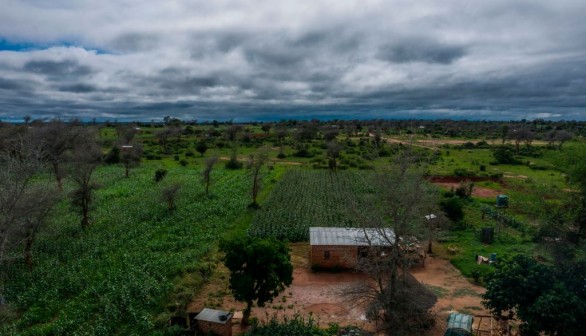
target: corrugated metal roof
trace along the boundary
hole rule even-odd
[[[200,313],[195,316],[196,321],[197,320],[211,322],[222,324],[224,324],[231,320],[232,314],[231,312],[217,310],[206,308],[204,308]]]
[[[448,319],[448,323],[447,330],[444,336],[452,336],[471,335],[472,325],[473,321],[473,317],[469,315],[454,312],[449,315]]]
[[[310,227],[310,245],[314,246],[319,245],[331,245],[354,246],[367,246],[371,245],[378,246],[387,246],[394,243],[395,236],[393,230],[386,228],[351,228],[329,227]]]

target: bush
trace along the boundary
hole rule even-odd
[[[458,168],[454,170],[454,175],[457,176],[466,177],[473,176],[477,175],[475,173],[464,168]]]
[[[510,147],[504,146],[498,146],[493,152],[493,156],[495,159],[494,163],[499,164],[512,164],[514,165],[522,163],[518,160],[516,158],[513,151]]]
[[[237,159],[232,158],[226,163],[225,168],[228,169],[237,170],[235,169],[240,169],[243,167],[243,163],[238,161]]]
[[[154,178],[155,182],[159,182],[163,180],[166,176],[167,174],[167,170],[163,169],[158,169],[155,173],[155,174]]]
[[[445,214],[447,218],[448,218],[454,223],[462,221],[464,217],[464,212],[463,210],[464,206],[463,202],[461,198],[456,196],[453,196],[448,198],[444,198],[440,203],[440,207]]]
[[[287,157],[286,154],[282,153],[280,153],[276,156],[280,159],[283,159]]]
[[[105,163],[108,164],[116,164],[120,163],[121,158],[120,157],[120,149],[118,146],[114,146],[106,156],[104,160]]]

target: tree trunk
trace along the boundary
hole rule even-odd
[[[88,227],[89,225],[89,205],[87,199],[84,199],[82,202],[82,220],[81,224],[84,229]]]
[[[53,163],[52,165],[56,180],[59,191],[63,191],[63,188],[61,174],[59,170],[59,164],[57,163]]]
[[[34,242],[34,235],[30,235],[26,240],[25,245],[24,257],[24,261],[30,271],[32,271],[33,267],[32,250],[32,246]]]
[[[249,325],[249,319],[251,312],[252,305],[252,301],[248,301],[245,309],[243,312],[243,316],[241,321],[241,325],[245,326]]]

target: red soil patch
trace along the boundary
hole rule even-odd
[[[307,243],[292,244],[292,261],[295,267],[293,284],[271,303],[263,307],[253,307],[252,316],[263,320],[275,314],[279,316],[293,316],[296,312],[306,317],[311,313],[323,327],[327,327],[329,323],[334,322],[340,325],[355,325],[366,330],[376,331],[376,325],[365,320],[365,307],[353,301],[343,295],[344,289],[348,286],[359,282],[370,281],[366,275],[352,272],[338,273],[313,273],[309,266],[309,247]],[[429,256],[424,268],[416,268],[411,271],[414,276],[438,295],[438,301],[432,310],[437,318],[436,326],[425,335],[431,336],[441,336],[445,331],[447,317],[451,311],[457,311],[474,314],[487,314],[480,302],[484,289],[469,282],[446,260]],[[227,290],[228,271],[223,267],[218,267],[216,274],[210,283],[188,307],[187,312],[199,311],[213,302],[217,309],[231,309],[242,310],[245,305],[234,300]],[[235,320],[233,330],[235,335],[243,331]]]
[[[472,193],[472,196],[487,198],[493,198],[499,195],[503,194],[503,192],[501,191],[487,188],[474,186]],[[453,188],[454,189],[458,188],[460,185],[460,183],[453,183],[435,182],[434,184],[445,188],[449,190]]]

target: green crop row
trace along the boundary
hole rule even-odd
[[[205,197],[199,171],[182,167],[170,168],[166,179],[157,184],[153,180],[155,165],[144,165],[132,171],[130,179],[124,179],[122,167],[101,167],[95,177],[103,186],[97,193],[92,226],[85,231],[80,228],[78,215],[73,214],[66,200],[55,211],[52,221],[38,238],[34,248],[35,268],[30,272],[20,264],[13,264],[7,271],[9,275],[6,291],[8,301],[24,313],[17,321],[0,327],[0,334],[41,335],[154,335],[162,330],[156,320],[157,315],[163,312],[175,281],[186,272],[193,271],[223,233],[245,209],[249,201],[249,182],[245,171],[227,171],[220,169],[213,172],[212,198]],[[171,213],[160,199],[160,188],[174,183],[182,184],[175,211]]]
[[[334,173],[327,171],[291,170],[284,175],[282,179],[272,192],[260,211],[256,215],[248,231],[250,235],[258,237],[274,237],[291,241],[307,241],[309,237],[309,227],[317,226],[328,227],[357,227],[362,218],[360,211],[364,209],[363,205],[373,193],[371,178],[373,173],[349,171],[341,171]]]

